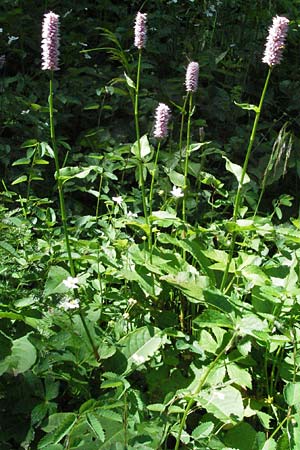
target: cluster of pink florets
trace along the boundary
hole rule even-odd
[[[187,68],[186,75],[186,79],[185,83],[187,92],[190,92],[195,93],[198,87],[199,67],[199,64],[196,62],[190,62]]]
[[[262,61],[272,67],[280,63],[282,58],[282,55],[288,30],[289,20],[285,17],[277,16],[273,18],[273,23],[269,30],[269,34],[266,43],[264,55]]]
[[[48,12],[50,13],[45,14],[43,23],[42,32],[42,70],[58,70],[59,44],[59,16],[52,12]]]
[[[135,35],[134,44],[139,50],[145,47],[146,43],[147,35],[147,29],[146,25],[147,21],[147,14],[139,12],[138,12],[136,16],[134,31]]]
[[[170,119],[171,113],[170,109],[167,105],[163,103],[159,103],[158,107],[156,108],[155,117],[154,136],[158,139],[162,139],[168,136],[168,123]]]

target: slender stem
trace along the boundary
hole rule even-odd
[[[157,149],[154,163],[154,167],[152,171],[152,175],[150,188],[149,201],[149,213],[151,216],[152,212],[153,204],[152,205],[153,199],[153,192],[154,188],[155,176],[157,168],[159,152],[160,152],[161,140],[160,142],[159,140]]]
[[[145,186],[144,182],[143,169],[141,154],[140,132],[139,125],[139,93],[140,83],[141,65],[142,49],[139,50],[137,72],[136,83],[134,109],[135,125],[137,145],[138,147],[138,163],[139,183],[142,193],[142,199],[144,215],[146,223],[148,223],[148,216],[146,200],[145,191]]]
[[[186,152],[185,158],[184,173],[184,194],[182,208],[182,213],[183,221],[185,224],[186,220],[186,206],[187,188],[188,168],[188,164],[190,152],[190,143],[191,121],[193,101],[192,93],[189,93],[189,107],[188,116],[187,131]]]
[[[161,140],[160,142],[159,140],[154,163],[154,167],[152,171],[152,173],[149,197],[149,239],[148,239],[150,254],[150,262],[152,262],[152,248],[153,242],[152,223],[152,219],[151,219],[153,207],[153,201],[154,187],[156,171],[157,170],[159,151],[160,153]]]
[[[181,436],[188,414],[195,402],[195,398],[201,391],[209,375],[215,367],[220,359],[230,348],[235,339],[235,333],[231,338],[229,342],[216,357],[208,367],[204,375],[200,378],[199,383],[195,391],[189,401],[187,405],[183,414],[182,420],[181,420],[174,450],[178,450],[179,448]]]
[[[182,154],[182,147],[183,137],[184,123],[186,112],[186,106],[188,98],[188,93],[185,97],[183,106],[181,116],[181,122],[179,140],[179,144],[180,160],[181,162]]]
[[[72,256],[70,244],[67,224],[66,211],[64,199],[63,188],[63,184],[62,180],[60,176],[60,168],[59,164],[58,151],[56,142],[54,122],[53,105],[53,71],[50,72],[49,97],[49,110],[50,130],[50,134],[52,146],[54,154],[57,181],[59,197],[60,209],[64,232],[65,240],[67,251],[68,257],[71,276],[75,277],[76,273]],[[96,360],[100,359],[97,348],[94,343],[88,328],[84,317],[82,311],[79,311],[79,313],[82,323],[87,335],[95,356]]]
[[[242,199],[242,193],[244,180],[246,173],[251,152],[254,142],[256,134],[258,124],[263,104],[269,81],[271,73],[271,68],[269,68],[268,72],[264,86],[261,96],[259,105],[257,109],[249,142],[242,170],[241,179],[239,180],[237,192],[234,205],[233,217],[232,222],[236,223],[239,212]],[[227,260],[226,267],[223,276],[220,288],[222,292],[226,284],[229,270],[230,266],[233,256],[237,232],[233,231],[230,249],[229,254]]]
[[[75,277],[76,272],[75,271],[74,263],[72,257],[66,218],[66,211],[64,198],[63,191],[63,184],[60,175],[60,171],[58,155],[58,151],[56,141],[54,124],[53,103],[53,71],[51,71],[50,79],[49,94],[49,108],[50,130],[50,134],[54,156],[56,172],[57,181],[59,197],[60,208],[61,216],[64,232],[65,240],[67,251],[71,276]]]

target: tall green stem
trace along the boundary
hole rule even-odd
[[[143,210],[146,223],[148,224],[148,214],[146,201],[145,190],[145,186],[143,172],[143,168],[141,154],[140,132],[139,125],[139,94],[140,82],[142,50],[139,50],[138,59],[137,73],[136,82],[134,108],[135,125],[137,145],[138,149],[138,163],[139,185],[142,192],[142,196]]]
[[[187,130],[186,151],[185,159],[184,172],[184,194],[182,208],[182,215],[183,221],[185,224],[186,220],[186,205],[187,189],[188,169],[188,165],[190,153],[190,143],[191,121],[193,101],[192,93],[189,93],[189,108],[188,115]]]
[[[58,151],[56,142],[54,122],[53,97],[53,71],[50,72],[49,96],[48,100],[49,104],[50,135],[54,156],[58,189],[61,216],[64,232],[65,241],[67,250],[68,257],[71,276],[75,277],[76,273],[72,256],[69,238],[67,223],[66,211],[63,190],[63,184],[62,180],[60,176],[60,168],[59,164]],[[100,359],[97,348],[96,348],[84,317],[82,312],[80,309],[79,313],[83,326],[85,330],[93,351],[96,360]]]
[[[183,137],[184,123],[186,112],[186,106],[188,98],[188,93],[185,97],[183,106],[181,116],[181,122],[179,138],[179,148],[180,160],[181,162],[182,154],[182,149]]]
[[[248,165],[249,159],[254,142],[256,134],[258,124],[263,104],[269,81],[271,73],[271,68],[269,68],[268,72],[260,100],[259,105],[256,110],[255,120],[254,121],[244,162],[241,177],[239,181],[237,192],[235,199],[232,223],[236,223],[239,212],[242,199],[242,193],[243,185]],[[233,231],[231,244],[225,270],[223,276],[220,289],[223,291],[226,285],[228,274],[234,251],[237,233]]]
[[[154,169],[153,167],[152,173],[149,197],[149,236],[148,243],[149,241],[150,260],[152,263],[152,248],[153,240],[152,225],[152,221],[151,217],[153,208],[153,200],[154,188],[155,178],[158,162],[158,157],[159,155],[161,142],[159,140],[154,163]]]
[[[174,450],[178,450],[179,448],[181,436],[185,425],[188,414],[195,402],[195,398],[201,391],[203,387],[206,382],[209,375],[216,366],[218,362],[221,358],[230,348],[235,339],[235,333],[231,338],[229,342],[216,357],[208,367],[204,374],[200,379],[197,387],[195,391],[189,401],[187,405],[183,414],[182,420],[181,420]]]
[[[60,169],[58,155],[58,151],[56,141],[54,124],[53,103],[53,71],[51,71],[50,79],[49,94],[49,108],[50,130],[50,134],[52,146],[54,152],[54,156],[56,172],[57,181],[59,198],[61,217],[64,231],[65,240],[67,251],[71,276],[75,277],[76,273],[75,272],[74,263],[72,257],[66,218],[66,211],[64,198],[63,191],[63,184],[60,175]]]

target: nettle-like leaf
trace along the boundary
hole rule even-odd
[[[51,266],[48,275],[45,285],[44,294],[45,298],[46,297],[53,294],[64,293],[69,291],[69,290],[65,285],[63,282],[65,280],[70,276],[69,272],[63,268],[59,266]]]
[[[212,389],[206,390],[200,393],[197,397],[197,402],[209,412],[224,423],[230,423],[235,424],[243,420],[244,413],[244,409],[242,397],[240,391],[235,388],[231,386],[227,386],[219,389]]]
[[[127,361],[127,366],[125,373],[127,374],[139,366],[140,366],[152,358],[159,348],[167,342],[166,336],[162,335],[161,330],[157,328],[149,326],[144,326],[129,333],[118,342],[121,352],[125,357]]]
[[[5,358],[0,362],[0,375],[6,372],[12,372],[16,376],[29,370],[34,364],[36,360],[37,355],[35,347],[31,343],[28,339],[28,335],[27,335],[13,341],[11,350],[11,354]]]

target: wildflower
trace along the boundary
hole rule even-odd
[[[66,311],[72,309],[78,309],[80,305],[79,304],[79,300],[77,299],[71,299],[67,298],[65,299],[58,304],[59,308],[63,309]]]
[[[137,218],[138,216],[138,214],[137,213],[133,213],[133,212],[129,210],[127,213],[128,218]]]
[[[138,12],[136,16],[135,23],[134,32],[135,34],[134,45],[140,50],[145,47],[147,36],[147,29],[146,25],[147,19],[147,14],[144,14],[140,12]]]
[[[282,55],[285,44],[286,37],[288,29],[289,20],[285,17],[277,16],[273,18],[273,23],[269,30],[269,34],[266,42],[264,56],[262,61],[272,67],[280,63],[282,58]]]
[[[137,302],[138,301],[132,298],[129,298],[128,301],[128,305],[130,306],[134,306]]]
[[[195,93],[198,87],[199,67],[199,64],[196,62],[190,62],[187,68],[186,75],[186,79],[185,83],[187,92],[190,92]]]
[[[115,196],[117,197],[112,197],[112,200],[120,206],[122,204],[123,200],[122,196]]]
[[[180,198],[184,196],[184,194],[181,188],[179,187],[173,186],[173,188],[171,192],[170,192],[172,196],[176,198]]]
[[[168,124],[170,117],[170,108],[166,105],[163,103],[159,103],[158,107],[156,108],[155,117],[154,136],[158,139],[162,139],[168,136]]]
[[[128,312],[124,312],[126,313],[123,313],[123,317],[126,321],[127,320],[131,317],[130,316]]]
[[[79,280],[77,277],[73,277],[69,276],[67,279],[63,280],[63,284],[69,289],[76,289],[78,288],[78,284]]]
[[[59,16],[52,12],[45,14],[44,17],[42,31],[42,70],[59,70],[58,63],[59,49],[58,51],[59,43]]]

